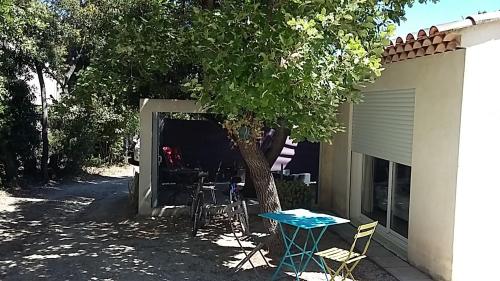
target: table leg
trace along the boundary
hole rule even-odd
[[[318,250],[319,243],[326,230],[328,226],[322,227],[316,238],[312,229],[307,229],[307,235],[306,240],[303,246],[297,244],[295,241],[300,228],[296,227],[292,233],[291,238],[287,233],[281,223],[279,223],[280,230],[285,244],[285,252],[282,258],[278,267],[272,277],[272,280],[276,280],[279,273],[283,265],[290,266],[293,270],[296,276],[296,280],[299,280],[299,276],[306,270],[309,263],[312,259],[318,265],[325,275],[325,276],[328,281],[328,275],[323,261],[315,258],[314,255]],[[297,267],[293,259],[294,256],[300,256],[300,263]],[[292,246],[296,246],[294,247],[301,252],[297,254],[291,254]],[[313,241],[311,249],[308,249],[309,240]],[[304,261],[304,256],[307,256],[305,262]]]
[[[303,246],[302,251],[300,262],[299,268],[303,268],[303,264],[304,256],[306,255],[307,247],[310,235],[309,236],[310,231],[309,229],[306,239],[306,240],[304,244],[304,248]],[[304,270],[302,270],[299,275],[301,275],[303,271]],[[300,247],[299,248],[300,250]]]
[[[328,281],[328,277],[326,271],[325,266],[322,261],[320,262],[315,258],[313,256],[317,251],[318,253],[318,246],[321,239],[327,229],[328,226],[324,226],[321,230],[318,236],[315,238],[312,228],[308,230],[308,238],[310,235],[312,242],[313,245],[310,251],[306,251],[306,249],[304,249],[305,251],[303,252],[309,252],[305,254],[308,256],[306,261],[301,269],[301,272],[305,271],[311,259],[315,261],[324,273]]]
[[[281,232],[285,245],[285,252],[282,258],[278,267],[272,277],[272,280],[276,280],[276,278],[278,275],[286,259],[289,258],[290,260],[290,264],[287,263],[287,265],[291,266],[293,269],[296,275],[298,281],[298,271],[293,261],[293,257],[290,251],[292,246],[292,245],[296,245],[294,242],[296,238],[299,231],[299,230],[298,226],[293,233],[292,238],[290,239],[284,229],[281,223],[279,223],[280,232]]]

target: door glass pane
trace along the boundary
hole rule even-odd
[[[385,226],[387,222],[387,212],[389,173],[389,161],[370,156],[366,156],[364,165],[363,174],[362,210],[363,214]]]
[[[410,202],[410,191],[411,171],[411,167],[400,164],[395,163],[394,168],[394,177],[393,192],[391,214],[391,229],[398,233],[406,238],[408,237],[409,206]]]

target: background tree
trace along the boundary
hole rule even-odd
[[[0,33],[0,47],[3,52],[16,59],[20,67],[30,69],[38,79],[39,84],[41,107],[40,121],[41,125],[42,149],[40,164],[43,179],[47,182],[49,175],[48,167],[49,153],[49,122],[47,96],[45,81],[47,76],[56,81],[59,89],[64,97],[69,95],[75,90],[77,73],[87,65],[89,56],[94,44],[95,34],[100,27],[100,19],[105,18],[103,14],[98,12],[99,6],[88,1],[70,0],[49,0],[45,1],[33,0],[10,0],[2,3],[0,22],[2,26]],[[33,78],[28,75],[24,79]]]
[[[48,179],[48,171],[47,167],[49,154],[48,123],[48,112],[46,90],[44,75],[46,72],[50,72],[51,65],[55,65],[61,52],[62,46],[57,44],[56,40],[57,24],[56,17],[51,12],[46,4],[40,1],[25,1],[17,0],[8,2],[9,7],[4,10],[6,13],[1,19],[3,28],[0,34],[0,46],[4,52],[17,59],[19,65],[31,68],[34,73],[36,73],[39,83],[41,104],[42,150],[41,163],[42,177],[46,182]]]
[[[95,35],[97,43],[92,53],[89,67],[82,73],[79,85],[81,94],[91,98],[100,98],[105,104],[121,106],[137,108],[140,97],[160,98],[162,97],[189,98],[189,94],[185,92],[182,86],[184,79],[192,73],[197,71],[189,53],[184,51],[189,44],[189,38],[184,36],[184,30],[189,27],[190,1],[146,0],[122,0],[118,1],[101,1],[99,10],[106,18],[101,23]]]
[[[9,186],[16,185],[21,176],[28,176],[36,172],[36,157],[39,146],[40,137],[37,128],[38,115],[35,107],[33,103],[34,97],[30,90],[25,78],[29,76],[28,69],[15,58],[0,50],[0,186]]]
[[[404,7],[415,2],[411,0],[376,1],[372,0],[326,0],[303,1],[299,0],[281,1],[226,0],[216,2],[213,9],[195,9],[192,33],[193,45],[197,60],[201,63],[202,73],[188,84],[199,100],[208,110],[225,116],[225,126],[236,143],[248,167],[249,175],[255,185],[262,212],[281,210],[276,188],[267,159],[258,146],[264,126],[289,129],[293,140],[331,141],[333,134],[343,129],[337,118],[338,107],[343,103],[360,101],[359,88],[381,74],[381,55],[397,22],[404,16]],[[276,234],[276,224],[268,221],[268,230]]]

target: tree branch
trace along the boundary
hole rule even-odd
[[[267,151],[265,151],[265,156],[271,168],[281,153],[288,137],[290,134],[290,129],[289,129],[285,127],[278,127],[272,137],[271,145]]]

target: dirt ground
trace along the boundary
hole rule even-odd
[[[269,280],[275,268],[265,267],[262,259],[254,258],[254,264],[258,266],[257,275],[248,264],[244,270],[234,274],[232,268],[243,257],[224,220],[215,220],[195,238],[189,237],[190,225],[186,218],[136,218],[128,203],[128,182],[132,173],[131,169],[115,169],[101,176],[93,176],[84,180],[21,191],[11,194],[0,191],[0,280],[173,280],[227,281],[232,280]],[[397,280],[367,259],[359,265],[355,275],[361,280]],[[339,247],[347,247],[347,243],[332,233],[327,233],[320,249],[333,244]],[[301,276],[301,280],[326,280],[318,268],[312,267]],[[251,227],[257,233],[261,228],[260,219],[253,217]],[[274,266],[278,261],[269,259]],[[288,276],[282,280],[295,280]]]

